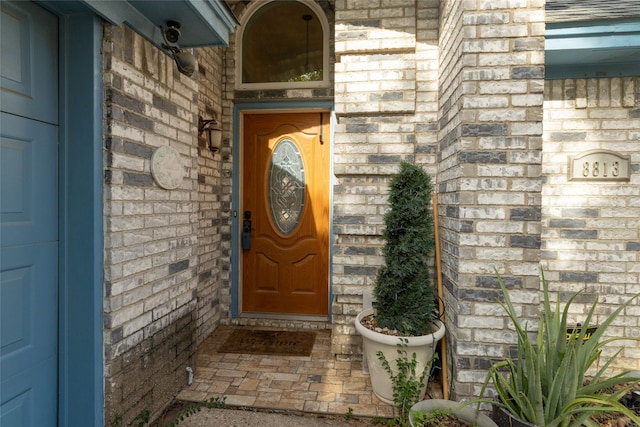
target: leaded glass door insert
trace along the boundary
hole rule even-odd
[[[272,153],[268,182],[268,201],[272,219],[278,230],[284,234],[290,234],[295,228],[299,222],[304,207],[305,193],[305,177],[304,166],[300,152],[294,142],[289,139],[283,139],[276,146]]]

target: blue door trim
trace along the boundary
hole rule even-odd
[[[102,90],[102,62],[101,57],[102,21],[91,12],[60,16],[60,97],[61,101],[60,170],[60,297],[59,416],[59,426],[104,426],[103,343],[103,219]]]
[[[331,143],[330,158],[333,159],[333,132],[335,124],[334,104],[332,100],[291,100],[283,102],[239,102],[234,105],[233,114],[233,155],[232,194],[232,230],[231,247],[232,253],[231,260],[231,317],[238,317],[240,313],[239,300],[239,260],[240,254],[239,233],[240,215],[239,211],[240,183],[240,137],[241,133],[240,124],[240,117],[242,113],[249,112],[269,111],[275,113],[282,111],[291,112],[297,110],[303,111],[316,110],[331,110]],[[331,212],[330,217],[329,268],[329,319],[332,320],[332,303],[333,298],[332,285],[332,261],[334,236],[333,231],[333,216]],[[333,161],[331,159],[330,164],[331,193],[329,201],[332,213],[333,201],[333,188],[334,184]]]

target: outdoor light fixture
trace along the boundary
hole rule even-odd
[[[161,27],[163,38],[165,42],[162,47],[165,49],[175,62],[179,72],[188,76],[191,77],[197,68],[197,62],[194,56],[190,53],[181,50],[177,44],[181,34],[180,30],[181,24],[175,21],[167,21],[167,28],[165,29]]]
[[[214,118],[205,120],[199,115],[198,128],[198,135],[200,136],[206,132],[206,136],[207,146],[212,153],[214,153],[220,150],[222,139],[222,128],[220,123],[217,119],[214,112]]]

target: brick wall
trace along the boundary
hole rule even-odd
[[[376,273],[383,260],[381,256],[383,216],[387,208],[388,178],[398,167],[401,160],[414,161],[424,164],[431,174],[435,176],[435,151],[437,104],[437,50],[438,0],[375,0],[369,1],[337,0],[336,5],[336,23],[335,108],[337,119],[334,144],[334,227],[335,243],[333,247],[333,318],[332,351],[340,358],[361,357],[361,338],[354,333],[353,320],[362,307],[370,303]]]
[[[561,298],[586,287],[584,304],[574,304],[573,320],[578,323],[593,300],[598,299],[600,320],[631,295],[640,292],[640,152],[640,77],[618,78],[550,80],[545,85],[543,172],[546,180],[543,189],[542,228],[542,264],[552,289],[561,292]],[[631,156],[631,178],[629,182],[568,181],[568,156],[595,149],[612,151]],[[640,301],[629,307],[609,330],[608,335],[640,338]],[[632,341],[608,346],[603,355],[608,356],[621,349],[614,362],[614,367],[640,370],[640,345]]]
[[[105,421],[109,426],[120,416],[125,426],[142,411],[149,410],[155,413],[164,407],[187,381],[186,367],[191,364],[196,342],[198,276],[199,236],[198,150],[196,132],[198,109],[198,81],[178,73],[172,60],[126,26],[114,27],[105,23],[103,45],[105,101],[105,296],[104,300],[105,380]],[[167,190],[157,186],[150,172],[150,159],[156,148],[169,145],[179,151],[185,176],[177,190]]]
[[[441,2],[439,42],[440,47],[438,80],[439,90],[439,117],[437,155],[438,169],[437,173],[438,213],[440,238],[441,264],[443,280],[455,280],[458,275],[460,252],[458,246],[461,232],[470,229],[470,223],[459,216],[459,206],[460,196],[456,192],[463,169],[458,165],[457,153],[462,150],[460,137],[462,120],[460,110],[462,91],[461,83],[463,66],[461,48],[463,35],[462,26],[463,3],[455,1]],[[455,343],[456,339],[464,338],[458,330],[453,327],[457,321],[457,314],[461,308],[451,294],[449,287],[443,289],[445,306],[445,321],[447,325],[447,341]],[[450,372],[455,372],[452,368],[469,369],[469,364],[457,366],[457,350],[449,344],[449,360],[445,362],[451,367]],[[469,313],[468,307],[464,312]]]
[[[223,227],[228,226],[229,214],[223,210],[225,187],[223,167],[229,158],[230,153],[228,129],[224,133],[224,142],[219,152],[213,153],[208,149],[205,133],[198,140],[198,199],[199,203],[198,218],[198,263],[197,270],[198,278],[197,343],[202,342],[220,323],[223,314],[220,299],[223,276],[223,265],[229,263],[229,258],[223,256]],[[215,118],[227,128],[222,112],[222,79],[225,48],[199,48],[197,52],[198,66],[198,113],[204,120]]]
[[[486,2],[466,1],[443,1],[440,12],[440,123],[438,151],[438,188],[443,270],[451,372],[451,390],[454,398],[461,399],[478,395],[491,358],[501,358],[508,355],[513,336],[508,330],[505,318],[493,300],[499,295],[494,267],[503,275],[508,285],[514,289],[514,299],[522,304],[523,317],[537,313],[539,283],[540,209],[544,39],[544,1],[529,0],[505,1]]]

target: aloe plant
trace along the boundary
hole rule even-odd
[[[580,292],[573,295],[561,311],[559,298],[553,307],[550,301],[548,286],[542,271],[541,277],[543,288],[543,309],[540,315],[537,334],[531,334],[527,326],[521,323],[502,279],[498,273],[498,279],[504,298],[504,302],[498,301],[514,324],[518,340],[516,357],[494,363],[491,367],[481,390],[481,401],[489,383],[493,384],[499,401],[493,403],[503,407],[518,418],[536,425],[552,427],[598,426],[592,417],[600,413],[622,413],[640,426],[640,418],[618,401],[639,382],[640,378],[630,376],[629,370],[607,377],[606,373],[619,351],[594,372],[591,377],[586,374],[600,357],[603,347],[612,342],[638,338],[614,337],[603,338],[607,328],[624,309],[640,296],[636,294],[615,310],[599,325],[587,340],[585,334],[594,324],[597,301],[592,304],[580,328],[568,334],[573,329],[568,324],[569,308]]]

